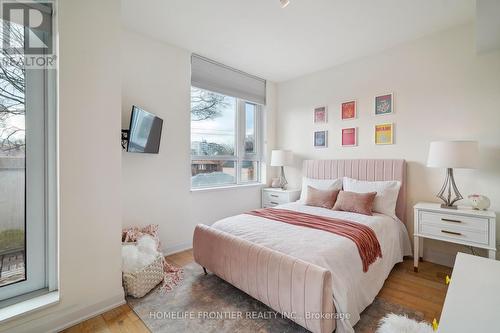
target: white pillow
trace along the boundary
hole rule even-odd
[[[301,203],[305,203],[307,198],[308,190],[308,186],[312,187],[319,190],[342,190],[342,179],[315,179],[311,178],[303,177],[302,182],[302,188],[300,197],[299,202]]]
[[[373,211],[387,215],[396,218],[395,210],[401,184],[399,181],[363,181],[350,178],[344,176],[343,183],[343,190],[346,191],[361,193],[373,192],[377,192],[374,202]]]

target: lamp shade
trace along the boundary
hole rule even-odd
[[[431,142],[429,152],[427,164],[428,167],[453,168],[457,168],[474,169],[478,167],[479,157],[478,141],[434,141],[436,142]]]
[[[293,159],[293,155],[291,151],[287,150],[273,150],[271,156],[271,166],[286,166],[292,164]]]

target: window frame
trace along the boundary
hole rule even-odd
[[[205,186],[193,186],[191,181],[191,190],[215,189],[220,188],[246,186],[254,184],[261,184],[262,171],[261,173],[262,162],[263,130],[262,132],[263,120],[263,106],[259,104],[235,97],[226,95],[222,93],[214,92],[215,93],[233,98],[236,100],[235,120],[234,155],[219,155],[215,156],[197,155],[190,155],[191,166],[194,160],[199,161],[209,161],[213,160],[224,161],[233,161],[235,168],[235,181],[231,183],[212,184]],[[250,104],[254,106],[254,152],[247,154],[245,150],[246,120],[246,112],[245,108],[246,104]],[[242,181],[241,176],[243,161],[248,161],[257,162],[257,166],[256,170],[257,174],[256,180],[246,181]],[[209,90],[192,86],[193,87],[207,91]],[[190,139],[192,134],[190,131]]]
[[[262,106],[258,104],[239,99],[238,100],[238,116],[239,116],[237,132],[238,152],[238,161],[239,167],[237,170],[237,185],[242,185],[256,183],[260,183],[261,179],[262,145],[262,133],[261,129],[262,123]],[[246,104],[254,105],[254,153],[247,153],[245,149],[246,123]],[[241,178],[242,165],[243,161],[257,162],[257,179],[253,181],[242,181]]]
[[[25,126],[26,130],[25,143],[26,147],[25,160],[25,201],[24,205],[25,215],[25,279],[0,287],[0,312],[12,305],[58,290],[58,216],[59,201],[58,188],[58,127],[57,104],[57,74],[56,69],[46,67],[39,69],[25,69],[26,76],[25,103]],[[55,29],[55,13],[52,12],[52,21]],[[32,201],[37,207],[33,208],[29,206]],[[25,26],[25,37],[28,30]],[[42,40],[48,37],[44,34]],[[35,221],[32,216],[38,217]]]

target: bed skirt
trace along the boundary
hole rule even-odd
[[[333,301],[332,282],[330,271],[315,265],[239,238],[225,232],[220,231],[205,225],[198,225],[194,230],[193,247],[194,260],[209,271],[280,313],[314,333],[332,333],[335,328],[335,317]]]

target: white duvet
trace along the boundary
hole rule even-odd
[[[366,225],[373,229],[381,246],[382,257],[370,266],[368,272],[364,273],[362,269],[362,262],[355,243],[347,238],[331,233],[310,228],[297,226],[244,214],[231,217],[216,222],[212,227],[242,238],[317,265],[330,270],[332,274],[334,304],[338,313],[349,314],[349,319],[337,320],[336,333],[354,333],[353,327],[360,318],[360,314],[366,307],[372,303],[395,264],[402,261],[404,255],[411,255],[411,249],[407,230],[402,222],[386,215],[376,214],[369,216],[308,206],[297,202],[275,207],[323,216],[353,221]]]

